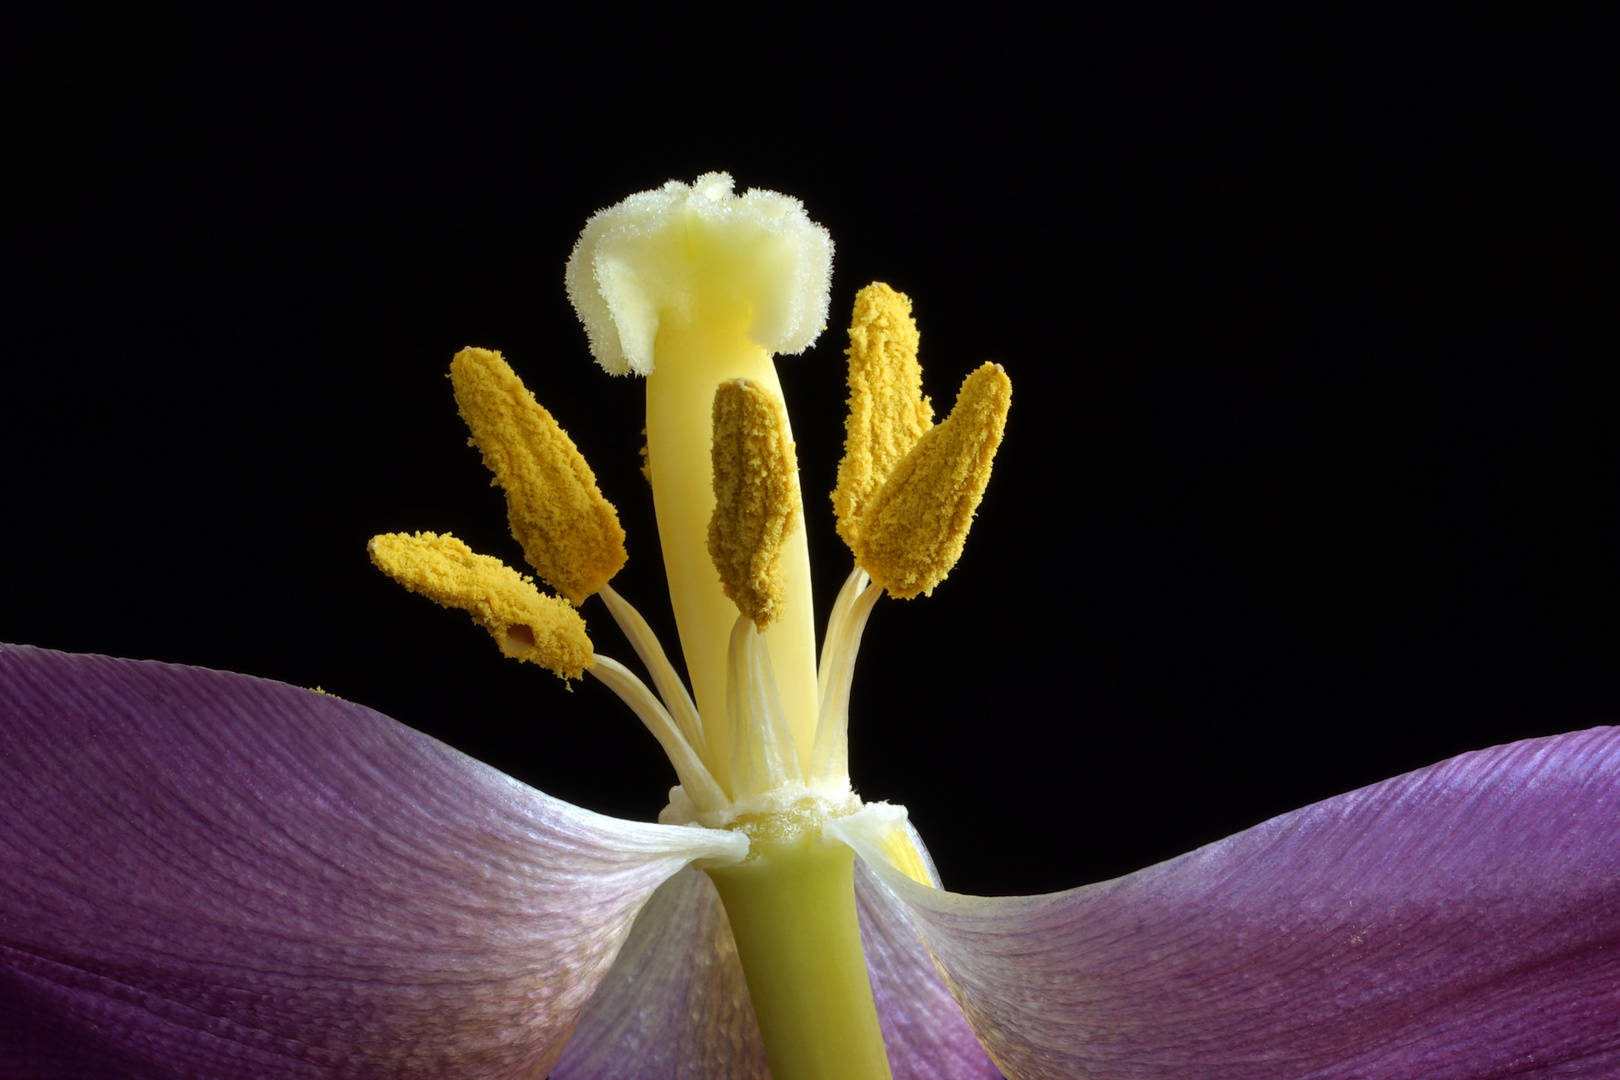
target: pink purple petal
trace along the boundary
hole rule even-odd
[[[616,821],[556,801],[364,707],[273,682],[198,669],[0,646],[0,1077],[254,1078],[544,1077],[647,896],[692,858],[722,853],[714,833]]]
[[[1469,1080],[1499,1077],[1620,1077],[1620,729],[1610,728],[1512,744],[1469,754],[1291,813],[1197,851],[1120,879],[1050,896],[983,900],[930,890],[883,870],[884,882],[904,901],[980,1036],[1010,1078],[1199,1078],[1242,1080],[1384,1077]]]
[[[770,1076],[726,915],[711,881],[699,871],[686,870],[665,884],[643,910],[613,969],[592,1000],[553,1075],[554,1080],[753,1080]],[[858,863],[856,869],[857,909],[881,1025],[895,1080],[995,1080],[999,1075],[968,1027],[897,900]]]
[[[584,1012],[573,1037],[553,1073],[553,1080],[754,1080],[770,1076],[755,1018],[722,904],[708,876],[690,868],[667,881],[643,909],[615,965]]]
[[[1001,1075],[977,1040],[935,966],[905,910],[862,859],[857,859],[855,884],[862,939],[894,1080],[997,1080]]]

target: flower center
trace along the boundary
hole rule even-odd
[[[467,348],[451,364],[458,406],[506,497],[512,531],[537,575],[559,595],[543,595],[533,580],[443,534],[379,535],[369,545],[376,565],[410,589],[471,613],[507,654],[574,678],[586,670],[619,694],[660,742],[680,779],[659,821],[731,829],[749,836],[749,855],[739,863],[705,868],[724,902],[774,1076],[781,1080],[884,1080],[889,1076],[855,915],[852,839],[924,884],[938,882],[902,807],[862,804],[849,787],[847,752],[848,694],[860,638],[877,596],[928,594],[953,567],[986,484],[1011,393],[1002,369],[987,363],[967,378],[949,417],[936,427],[922,389],[908,299],[881,284],[861,290],[850,335],[850,413],[833,509],[857,563],[835,601],[817,666],[807,552],[793,442],[771,353],[800,351],[815,338],[825,317],[832,242],[795,199],[757,190],[733,197],[729,176],[710,174],[691,187],[672,182],[593,216],[570,259],[566,284],[600,363],[611,372],[646,375],[648,463],[670,591],[691,693],[641,615],[607,584],[626,559],[617,516],[575,446],[496,352]],[[599,594],[646,669],[652,688],[620,662],[595,652],[576,608]]]

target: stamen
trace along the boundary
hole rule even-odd
[[[727,688],[731,715],[739,720],[734,730],[730,772],[731,798],[735,801],[804,783],[799,756],[782,709],[769,656],[759,632],[746,616],[740,616],[730,637]]]
[[[591,674],[619,696],[637,715],[658,741],[674,767],[682,786],[697,812],[704,813],[723,808],[729,802],[696,752],[675,724],[670,714],[642,681],[621,664],[608,657],[595,655]]]
[[[788,436],[785,411],[780,400],[759,384],[746,378],[721,382],[714,396],[712,457],[715,504],[708,531],[708,551],[719,573],[724,592],[761,631],[777,616],[787,586],[780,559],[784,542],[797,526],[801,512],[794,447]]]
[[[812,757],[810,785],[814,788],[848,789],[848,703],[861,637],[872,610],[883,591],[882,586],[872,583],[864,570],[857,567],[847,579],[830,616],[822,651],[819,685],[820,709]]]
[[[707,753],[704,729],[694,702],[649,625],[636,609],[616,593],[610,586],[604,585],[598,594],[652,677],[659,696],[668,708],[686,739],[700,757]]]
[[[374,537],[367,546],[375,566],[411,591],[420,593],[443,606],[465,610],[490,633],[505,655],[521,661],[537,663],[564,678],[577,678],[593,664],[593,651],[582,619],[572,607],[557,598],[542,595],[530,579],[490,556],[478,555],[452,535],[427,532],[413,535],[387,534]]]
[[[601,588],[625,563],[624,535],[614,508],[600,492],[593,473],[573,442],[526,388],[498,352],[467,347],[453,359],[451,373],[458,408],[497,483],[506,493],[511,533],[523,547],[526,560],[548,584],[575,606]]]
[[[846,420],[846,441],[833,498],[839,535],[854,548],[867,506],[884,481],[932,424],[932,402],[922,394],[921,368],[917,358],[919,334],[911,313],[911,300],[882,283],[873,283],[857,293],[849,336],[848,360],[849,414]]]
[[[823,710],[830,682],[835,650],[831,647],[833,643],[843,639],[844,624],[856,599],[870,583],[870,577],[863,568],[857,565],[846,578],[835,600],[829,614],[822,648],[820,652],[817,677],[818,699]]]
[[[987,363],[966,377],[949,418],[923,435],[872,500],[863,516],[859,540],[853,545],[858,562],[895,597],[908,598],[931,591],[949,572],[962,552],[966,536],[989,479],[995,452],[1002,438],[1011,394],[1010,381],[999,365]]]

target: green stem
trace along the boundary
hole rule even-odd
[[[853,891],[853,852],[846,845],[807,834],[787,841],[753,841],[753,856],[743,863],[708,871],[723,901],[736,943],[774,1080],[892,1080],[861,944]]]

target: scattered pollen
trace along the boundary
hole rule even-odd
[[[777,616],[787,583],[781,565],[782,544],[797,525],[800,513],[794,445],[788,440],[785,411],[780,400],[752,380],[738,379],[720,383],[714,398],[712,460],[716,503],[709,527],[708,550],[718,571],[726,594],[761,631]]]
[[[990,477],[994,454],[1002,438],[1011,395],[1010,381],[999,365],[987,363],[966,377],[949,418],[923,435],[867,505],[853,549],[860,565],[893,596],[907,598],[930,592],[948,573],[962,553],[966,535]]]
[[[919,335],[907,296],[876,282],[857,293],[849,338],[848,360],[849,414],[846,423],[846,441],[833,498],[839,535],[854,548],[866,508],[890,474],[932,424],[933,410],[930,400],[922,394],[921,369],[917,358]]]
[[[375,536],[367,546],[373,563],[393,580],[445,607],[464,609],[489,632],[506,656],[544,666],[563,678],[578,678],[593,665],[593,651],[580,615],[564,601],[541,594],[530,579],[493,557],[477,554],[450,534],[424,532],[408,535],[398,533]]]
[[[472,433],[470,444],[475,445],[506,495],[511,533],[523,547],[525,557],[541,578],[576,607],[602,587],[625,563],[624,533],[615,510],[599,490],[593,472],[566,433],[526,389],[499,352],[466,347],[452,360],[451,377],[459,411]]]

